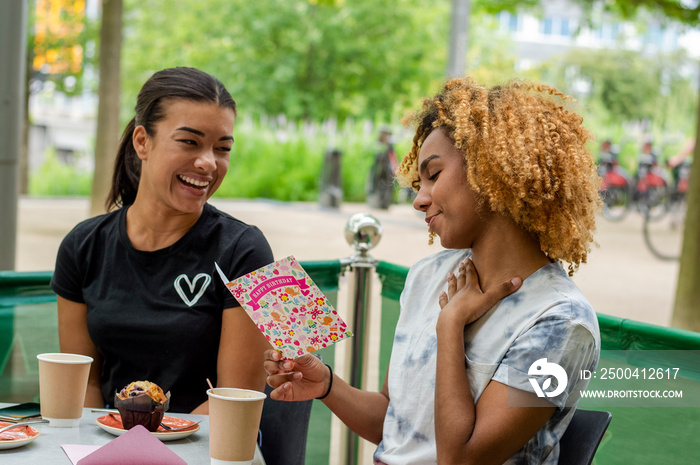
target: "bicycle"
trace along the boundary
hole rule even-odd
[[[641,213],[650,220],[659,220],[669,211],[670,201],[668,183],[665,177],[661,171],[656,160],[656,156],[648,154],[644,154],[640,159],[638,171],[635,180],[632,199],[638,210]]]
[[[673,168],[675,182],[669,190],[667,215],[663,218],[652,218],[651,210],[647,210],[644,216],[643,229],[643,237],[646,245],[654,256],[662,260],[672,261],[680,258],[684,228],[685,217],[687,209],[687,193],[691,162],[685,161]]]
[[[600,190],[601,198],[603,202],[602,213],[605,218],[611,221],[621,221],[626,215],[628,211],[630,202],[631,179],[624,170],[620,167],[615,154],[608,152],[600,154],[598,171],[602,179]]]

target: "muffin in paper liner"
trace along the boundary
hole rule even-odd
[[[119,410],[121,417],[124,430],[128,430],[137,425],[142,425],[150,431],[155,432],[161,423],[165,413],[169,408],[170,392],[165,394],[166,399],[163,403],[155,401],[145,392],[136,396],[121,398],[118,390],[114,397],[115,407]]]

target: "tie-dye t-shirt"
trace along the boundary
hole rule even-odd
[[[531,393],[536,391],[529,378],[537,379],[543,393],[552,393],[558,389],[556,379],[549,387],[541,377],[527,374],[541,365],[533,363],[541,359],[560,365],[568,375],[567,386],[561,394],[547,399],[558,408],[550,419],[536,435],[506,463],[511,464],[558,464],[559,441],[570,421],[579,398],[588,381],[577,376],[582,369],[594,370],[599,359],[600,339],[596,315],[589,303],[559,263],[550,263],[526,278],[518,291],[502,300],[479,319],[465,328],[465,353],[468,377],[473,398],[476,403],[491,379]],[[438,299],[440,292],[446,291],[446,274],[451,271],[457,274],[459,262],[470,255],[470,250],[446,250],[422,260],[411,268],[400,300],[401,313],[396,329],[388,376],[389,404],[383,428],[383,438],[375,453],[377,464],[436,464],[434,404],[437,341],[435,328],[440,310]]]

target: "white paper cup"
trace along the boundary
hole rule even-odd
[[[254,458],[263,404],[266,395],[261,392],[251,390],[231,388],[214,388],[207,391],[209,402],[209,451],[212,465],[251,465]]]
[[[49,425],[55,427],[75,427],[79,425],[85,398],[90,367],[93,359],[83,355],[63,353],[46,353],[37,355],[39,363],[40,395],[40,406],[42,417],[49,420]]]
[[[213,458],[209,458],[211,459],[211,465],[251,465],[253,464],[253,460],[240,461],[231,461],[221,460]]]

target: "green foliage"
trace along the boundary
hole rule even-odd
[[[55,149],[48,149],[45,154],[43,165],[36,171],[31,174],[29,185],[29,193],[33,196],[89,196],[92,185],[92,173],[80,169],[74,165],[69,165],[62,162],[58,159]]]
[[[691,61],[682,53],[667,55],[659,54],[652,57],[646,57],[637,52],[622,50],[602,50],[592,51],[574,51],[563,57],[557,57],[542,68],[544,80],[550,82],[564,92],[579,99],[582,114],[587,126],[596,136],[599,141],[610,139],[621,146],[621,162],[628,165],[636,164],[636,157],[644,139],[652,138],[656,147],[664,150],[664,156],[681,143],[685,136],[693,133],[698,94],[690,77],[682,72]]]
[[[377,124],[367,122],[388,122],[398,130],[400,116],[419,107],[421,98],[437,92],[443,79],[451,2],[423,2],[419,0],[206,0],[125,0],[124,43],[122,55],[123,119],[131,119],[137,90],[154,71],[171,66],[194,66],[218,76],[238,102],[239,114],[229,174],[216,195],[230,197],[263,197],[284,200],[316,200],[325,151],[332,147],[342,151],[345,201],[364,201],[364,183],[375,153]],[[580,99],[579,110],[598,140],[591,143],[591,152],[597,153],[599,142],[606,137],[621,145],[623,162],[633,164],[640,146],[639,127],[658,140],[666,156],[693,127],[696,90],[681,72],[690,60],[681,55],[644,58],[637,53],[614,50],[576,52],[533,70],[515,70],[515,48],[507,34],[500,33],[494,17],[484,14],[504,10],[537,9],[539,0],[472,0],[467,67],[476,80],[490,86],[516,76],[547,82]],[[410,146],[410,131],[401,132],[396,150],[400,157]],[[577,90],[580,81],[592,84],[586,96]],[[44,167],[38,185],[53,182]],[[292,123],[264,115],[283,115]],[[96,35],[90,24],[86,33]],[[345,121],[336,128],[330,122]],[[54,165],[48,173],[60,172]]]
[[[37,0],[28,1],[27,53],[28,73],[27,80],[37,88],[37,83],[52,82],[57,90],[71,96],[80,94],[93,83],[85,82],[85,68],[96,65],[95,44],[99,31],[99,23],[91,20],[86,16],[84,3],[67,0],[57,2],[41,2],[41,11],[37,11]],[[54,16],[56,12],[60,13],[58,17]]]
[[[576,82],[584,82],[590,86],[590,94],[583,97],[600,103],[601,119],[608,123],[653,117],[656,101],[652,96],[658,93],[660,86],[660,78],[657,67],[649,60],[642,58],[637,52],[625,50],[575,50],[562,59],[557,60],[555,67],[562,71],[555,73],[559,78],[558,87],[576,95],[581,93],[576,91]]]
[[[369,122],[354,122],[350,119],[337,128],[334,119],[321,124],[278,121],[255,121],[248,118],[236,124],[236,142],[232,151],[228,174],[215,195],[219,197],[271,198],[286,201],[317,201],[320,177],[323,170],[325,151],[335,148],[342,152],[341,162],[344,200],[358,202],[365,199],[365,180],[377,149],[376,145],[378,126]]]
[[[472,0],[471,2],[472,12],[487,12],[485,13],[495,14],[502,11],[508,11],[512,13],[525,10],[535,10],[541,7],[541,3],[540,0],[521,0],[517,1],[511,0]]]
[[[504,83],[513,78],[526,78],[535,79],[539,78],[539,71],[516,71],[515,63],[517,58],[514,53],[515,47],[509,35],[498,31],[497,17],[490,15],[475,16],[471,22],[469,32],[469,44],[471,44],[467,58],[468,74],[480,83],[490,86]]]
[[[142,84],[155,70],[171,66],[194,66],[214,74],[227,85],[243,112],[256,116],[284,114],[291,119],[357,118],[388,119],[414,105],[434,81],[441,78],[444,68],[444,45],[448,31],[439,24],[448,24],[448,3],[428,7],[421,0],[355,0],[351,2],[328,2],[260,0],[252,2],[244,0],[131,0],[126,3],[123,73],[124,81],[124,100],[132,108],[135,95]]]
[[[674,20],[689,26],[695,26],[700,24],[700,3],[696,1],[662,0],[643,0],[609,1],[602,2],[599,0],[573,0],[583,7],[584,11],[590,11],[598,6],[602,5],[605,10],[625,19],[634,19],[641,11],[652,14],[656,18],[662,21]]]
[[[248,117],[239,119],[234,130],[235,140],[227,175],[216,193],[215,197],[238,198],[266,198],[284,201],[317,201],[325,151],[334,147],[342,152],[341,163],[344,202],[361,202],[365,200],[365,181],[378,148],[377,141],[379,129],[383,125],[365,120],[358,122],[347,120],[340,126],[333,119],[320,123],[304,123],[288,122],[282,119],[268,120],[254,120]],[[38,196],[87,196],[90,192],[93,174],[59,160],[54,149],[46,151],[44,164],[30,176],[30,194]],[[399,132],[399,141],[396,145],[397,153],[402,154],[408,151],[410,141],[409,132]]]

